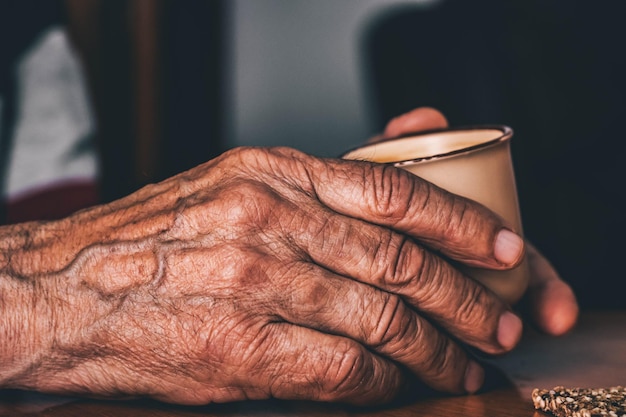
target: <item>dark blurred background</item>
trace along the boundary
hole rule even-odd
[[[218,0],[203,1],[125,0],[65,0],[65,6],[71,36],[85,64],[92,89],[101,147],[101,182],[102,198],[107,201],[127,194],[143,184],[158,181],[206,161],[222,152],[224,92],[222,86],[224,82],[226,1]]]
[[[626,226],[623,188],[625,143],[621,120],[626,112],[625,26],[619,1],[575,2],[564,0],[404,0],[178,0],[18,0],[22,16],[1,16],[3,44],[12,33],[33,31],[51,16],[66,24],[86,70],[98,125],[97,140],[101,165],[99,198],[105,202],[196,165],[235,145],[289,145],[320,156],[335,156],[380,130],[390,118],[420,105],[442,109],[453,126],[501,122],[514,128],[513,150],[526,235],[549,257],[566,280],[572,283],[584,307],[626,307],[622,259]],[[0,55],[5,62],[11,54],[3,49]]]
[[[626,113],[626,55],[624,51],[626,27],[622,22],[625,16],[618,1],[601,1],[592,3],[557,0],[447,0],[428,10],[406,7],[393,9],[377,17],[368,27],[362,47],[373,112],[380,129],[391,116],[423,104],[441,109],[454,125],[502,123],[512,126],[515,132],[512,146],[525,232],[573,285],[584,307],[626,306],[623,258],[626,247],[622,238],[626,233],[625,177],[626,145],[623,123]]]
[[[0,7],[0,98],[4,99],[2,116],[2,171],[5,176],[16,129],[20,123],[23,89],[18,70],[29,51],[39,46],[47,34],[59,27],[64,28],[82,65],[97,127],[95,135],[99,160],[99,200],[106,201],[121,197],[148,183],[160,180],[210,159],[223,151],[224,83],[226,1],[218,0],[165,1],[161,0],[2,0]]]

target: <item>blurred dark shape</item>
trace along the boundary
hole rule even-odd
[[[224,34],[225,4],[224,0],[184,0],[178,1],[148,0],[65,0],[70,31],[86,67],[96,111],[102,168],[101,188],[103,201],[108,201],[128,194],[144,184],[161,180],[211,159],[222,151]]]
[[[226,59],[225,42],[225,35],[227,16],[227,6],[224,0],[180,0],[163,2],[163,46],[166,52],[162,57],[161,64],[165,72],[163,110],[165,116],[164,141],[160,159],[158,178],[164,178],[186,170],[210,159],[224,151],[224,104],[226,78],[224,72]]]
[[[0,117],[0,194],[4,194],[8,172],[10,155],[14,145],[13,140],[18,116],[17,101],[17,79],[14,65],[20,58],[23,53],[40,35],[42,29],[59,22],[62,11],[59,2],[48,0],[31,0],[26,4],[21,0],[5,0],[0,9],[0,98],[2,102]],[[0,201],[0,224],[4,223],[7,215],[5,202]]]
[[[575,290],[583,308],[626,307],[624,261],[626,249],[626,185],[626,140],[623,123],[626,112],[626,55],[624,51],[626,28],[621,3],[613,1],[573,2],[562,0],[447,0],[435,6],[394,8],[369,23],[362,44],[367,87],[371,96],[373,116],[379,130],[392,117],[418,106],[433,106],[443,111],[452,125],[503,123],[514,128],[513,152],[526,236],[544,252]]]
[[[0,141],[0,187],[6,187],[7,172],[18,116],[18,106],[16,69],[21,59],[48,29],[65,26],[84,68],[96,121],[95,139],[100,165],[99,190],[91,193],[89,198],[69,198],[67,192],[49,190],[41,195],[34,194],[23,204],[8,210],[19,216],[8,215],[4,202],[0,202],[0,222],[60,217],[96,202],[107,202],[124,196],[149,183],[159,181],[209,160],[223,151],[224,67],[224,31],[227,9],[225,0],[4,0],[0,5],[0,95],[2,102]],[[57,202],[66,209],[44,213],[41,204],[29,203],[38,201]],[[80,187],[79,194],[85,194]]]

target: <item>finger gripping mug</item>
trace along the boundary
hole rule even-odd
[[[502,217],[515,232],[522,235],[522,226],[510,148],[510,141],[513,134],[512,129],[507,126],[493,125],[495,126],[476,126],[421,132],[361,146],[342,155],[344,159],[368,161],[393,165],[406,170],[451,192],[479,202]],[[526,258],[515,269],[500,271],[475,268],[462,268],[465,273],[483,284],[507,302],[512,304],[518,301],[525,291],[528,284],[528,270]]]

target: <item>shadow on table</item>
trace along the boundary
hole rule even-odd
[[[78,416],[106,416],[127,417],[212,416],[323,416],[327,415],[344,416],[370,415],[397,416],[412,415],[417,412],[421,415],[437,415],[451,407],[461,415],[493,415],[490,405],[496,397],[501,401],[504,395],[508,403],[519,404],[523,403],[512,383],[500,370],[490,364],[486,364],[486,384],[479,394],[470,396],[450,396],[433,391],[416,380],[409,381],[400,396],[391,404],[373,407],[358,407],[346,405],[303,401],[287,401],[273,400],[240,402],[193,407],[189,406],[177,406],[150,400],[120,401],[102,401],[68,398],[18,391],[0,391],[0,416],[61,416],[65,417]]]

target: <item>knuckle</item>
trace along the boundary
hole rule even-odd
[[[479,284],[470,279],[462,279],[458,286],[459,293],[464,294],[463,298],[459,300],[459,303],[453,306],[453,313],[455,322],[468,327],[465,330],[475,329],[477,325],[484,325],[488,309],[486,305],[486,292],[484,288]]]
[[[290,299],[291,308],[297,308],[298,315],[304,318],[311,317],[317,317],[329,310],[328,305],[329,299],[332,299],[331,294],[334,294],[334,289],[330,286],[328,281],[316,279],[307,279],[300,282],[297,286],[295,291],[291,292]],[[295,274],[294,277],[302,276],[302,274]]]
[[[429,355],[427,359],[428,371],[431,375],[445,375],[451,368],[451,357],[450,352],[451,346],[449,340],[445,337],[442,336],[438,337],[434,347],[429,353]]]
[[[455,270],[439,256],[426,250],[405,236],[391,233],[389,238],[381,247],[375,257],[375,269],[382,271],[377,278],[373,273],[375,285],[406,296],[414,303],[418,303],[420,307],[433,311],[438,311],[442,308],[447,309],[451,306],[441,305],[449,300],[449,293],[456,290],[454,284],[455,280],[454,276]]]
[[[229,160],[233,160],[237,163],[241,164],[240,166],[244,167],[251,166],[256,166],[259,160],[265,157],[268,153],[267,149],[258,147],[240,146],[242,147],[236,147],[225,152],[222,156],[225,159]]]
[[[442,219],[442,224],[445,224],[444,235],[448,245],[446,250],[452,256],[460,260],[466,259],[468,253],[487,252],[491,252],[491,234],[501,226],[501,220],[487,209],[475,203],[460,196],[452,195],[452,199]]]
[[[427,320],[415,316],[407,330],[400,332],[402,343],[394,347],[392,357],[400,362],[409,364],[410,368],[420,379],[433,388],[448,391],[457,391],[464,372],[464,353],[456,343]]]
[[[446,236],[454,243],[460,243],[467,241],[466,236],[477,230],[477,226],[476,217],[471,214],[473,213],[469,201],[457,196],[452,196],[452,202],[449,206],[449,209],[443,223],[447,225],[447,231]]]
[[[295,149],[286,147],[237,147],[225,153],[223,157],[232,166],[237,168],[240,173],[249,176],[264,176],[268,180],[277,173],[283,173],[287,168],[293,176],[293,168],[299,165],[309,157],[304,153]]]
[[[389,372],[384,372],[373,364],[370,354],[360,345],[348,339],[338,339],[337,343],[323,347],[318,350],[308,349],[299,356],[295,364],[284,361],[276,367],[274,372],[270,375],[269,394],[274,397],[289,399],[307,399],[319,401],[343,401],[351,403],[373,403],[391,399],[399,387],[402,381],[402,375],[396,367]],[[306,368],[301,368],[302,364],[306,364]]]
[[[321,251],[329,256],[336,256],[336,252],[345,253],[349,253],[354,243],[354,239],[355,231],[350,224],[332,216],[320,218],[318,216],[306,215],[306,225],[305,229],[309,233],[311,242],[315,242]]]
[[[276,147],[266,148],[268,153],[274,155],[285,158],[295,160],[307,159],[308,155],[303,152],[293,148],[284,146],[278,146]]]
[[[218,187],[210,193],[197,193],[177,200],[174,209],[176,213],[173,224],[172,229],[193,230],[202,233],[206,233],[221,225],[250,227],[258,224],[269,217],[274,209],[281,203],[279,197],[269,186],[253,180],[239,178],[231,181],[227,190]],[[220,212],[219,223],[209,214]]]
[[[432,349],[426,352],[427,356],[424,362],[424,377],[428,379],[433,385],[437,386],[450,385],[447,381],[458,381],[462,377],[465,367],[458,364],[462,360],[459,356],[459,348],[449,339],[443,335],[439,335]],[[451,385],[458,385],[454,383]]]
[[[429,311],[437,311],[443,306],[439,305],[449,299],[448,295],[450,291],[454,291],[451,276],[452,272],[450,267],[443,260],[433,253],[423,251],[419,270],[416,272],[414,290],[411,295],[419,304],[420,307]]]
[[[393,224],[404,218],[410,207],[416,192],[416,187],[420,182],[401,169],[387,165],[377,165],[371,167],[366,179],[366,182],[371,184],[371,198],[369,206],[375,216],[385,218]]]
[[[230,225],[248,228],[256,226],[259,227],[266,225],[273,217],[272,213],[280,206],[282,202],[280,197],[268,186],[259,182],[250,180],[241,180],[231,185],[228,192],[223,195],[221,203],[225,206],[223,211],[221,219]]]
[[[497,344],[494,344],[494,335],[497,331],[498,319],[501,315],[505,305],[500,301],[489,291],[483,286],[468,279],[468,283],[458,290],[467,295],[459,303],[455,305],[451,312],[453,316],[449,319],[455,322],[458,330],[457,331],[463,334],[465,342],[471,345],[478,347],[486,353],[496,354],[501,352],[501,348]]]
[[[374,265],[375,271],[382,271],[381,277],[382,283],[385,287],[396,291],[401,290],[409,286],[414,285],[416,279],[422,275],[425,264],[424,250],[416,244],[409,238],[403,235],[388,231],[387,238],[384,238],[374,258]]]
[[[413,335],[409,338],[407,336],[415,331],[414,320],[411,320],[412,315],[400,297],[389,294],[386,299],[377,318],[374,329],[369,335],[368,344],[377,350],[385,351],[390,350],[397,350],[399,346],[406,345],[409,339],[413,340]]]
[[[434,318],[446,323],[453,323],[456,330],[464,334],[481,334],[480,329],[484,328],[487,317],[487,304],[491,302],[485,289],[474,280],[461,274],[449,264],[433,255],[427,257],[423,271],[419,278],[417,289],[411,296],[422,310],[431,312]]]
[[[344,346],[339,346],[323,372],[320,376],[320,384],[322,392],[328,393],[337,399],[348,397],[352,396],[364,388],[364,382],[370,379],[373,372],[371,361],[367,360],[364,349],[360,348],[355,343],[345,343]]]
[[[253,173],[258,176],[261,172],[265,177],[266,182],[278,184],[287,192],[287,189],[299,191],[312,192],[310,169],[312,165],[319,161],[303,152],[289,147],[271,147],[256,149],[257,153],[254,155],[255,165],[259,172]]]

